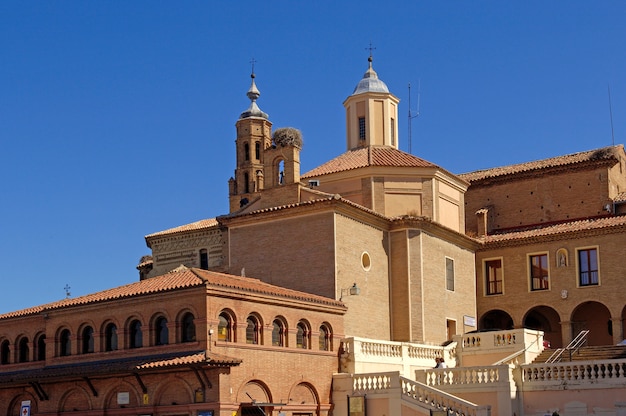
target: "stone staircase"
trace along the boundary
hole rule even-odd
[[[612,346],[614,345],[608,345],[606,346],[590,346],[582,347],[576,350],[571,350],[571,360],[570,357],[570,351],[565,350],[561,356],[559,362],[576,361],[606,360],[615,359],[621,359],[626,358],[626,345]],[[532,361],[534,364],[545,363],[553,354],[557,350],[553,349],[546,349]]]

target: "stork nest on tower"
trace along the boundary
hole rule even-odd
[[[280,128],[275,130],[272,137],[274,145],[283,147],[288,146],[294,146],[301,149],[303,144],[302,135],[298,129],[290,127],[286,127],[284,128]]]

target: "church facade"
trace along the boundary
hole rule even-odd
[[[250,104],[236,122],[236,165],[229,183],[229,213],[146,235],[145,241],[152,254],[140,259],[138,281],[126,286],[0,315],[0,414],[17,416],[27,405],[32,414],[191,415],[198,416],[271,414],[292,416],[346,414],[332,403],[332,376],[346,368],[343,338],[358,337],[384,342],[442,346],[453,352],[455,339],[470,331],[527,328],[542,331],[552,346],[564,346],[584,330],[590,345],[611,345],[623,340],[626,300],[620,290],[626,275],[623,259],[626,242],[626,155],[621,145],[518,165],[457,174],[398,149],[398,101],[374,70],[370,56],[368,69],[344,103],[346,118],[346,152],[307,172],[299,172],[303,137],[292,127],[274,129],[268,115],[258,107],[259,92],[254,74],[247,94]]]

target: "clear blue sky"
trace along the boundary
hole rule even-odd
[[[228,180],[234,169],[234,123],[250,103],[245,95],[250,83],[251,60],[254,56],[260,108],[269,114],[274,127],[294,126],[303,132],[302,169],[303,173],[346,150],[343,102],[367,69],[368,43],[373,42],[374,68],[401,102],[400,148],[407,151],[408,83],[412,83],[412,109],[417,110],[417,86],[421,81],[420,116],[413,121],[412,153],[456,173],[555,156],[612,144],[607,85],[611,88],[615,144],[626,141],[626,1],[343,1],[199,2],[117,1],[24,2],[7,0],[0,3],[0,313],[62,299],[68,283],[73,297],[136,281],[139,257],[149,253],[143,237],[147,234],[227,212]]]

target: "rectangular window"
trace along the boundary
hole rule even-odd
[[[360,117],[358,118],[359,130],[359,140],[364,141],[366,140],[366,130],[365,119],[364,117]]]
[[[585,286],[598,285],[599,283],[598,263],[597,250],[596,248],[591,248],[587,249],[578,250],[578,262],[579,284],[581,286]]]
[[[449,258],[446,258],[446,289],[450,291],[454,291],[454,260]]]
[[[541,290],[545,290],[549,289],[549,279],[548,258],[548,254],[540,254],[536,255],[529,255],[529,265],[531,284],[531,290],[534,291]]]
[[[395,122],[394,118],[391,118],[391,145],[395,147],[396,146],[395,129]]]
[[[502,294],[503,292],[502,259],[495,259],[493,260],[488,260],[484,262],[486,295]]]

